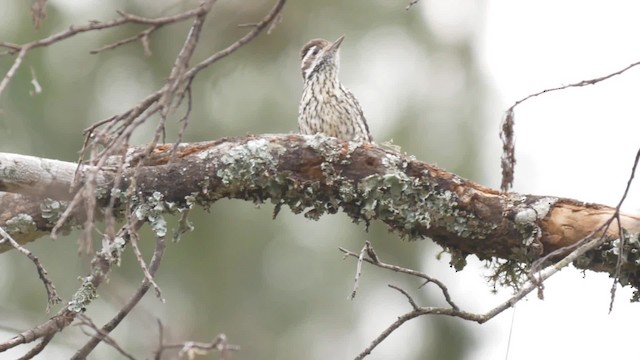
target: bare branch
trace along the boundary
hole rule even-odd
[[[354,286],[352,292],[349,297],[350,301],[354,299],[356,295],[362,270],[362,263],[364,259],[364,255],[366,251],[367,247],[365,244],[361,250],[357,258],[358,259],[356,269],[356,273],[354,281]]]
[[[78,324],[85,335],[97,337],[101,338],[103,342],[116,349],[119,353],[125,357],[130,360],[135,360],[135,357],[130,354],[123,349],[113,338],[108,335],[108,333],[98,328],[92,320],[92,319],[82,313],[78,318],[80,322]],[[85,331],[84,326],[88,327],[94,331],[96,335],[91,335],[89,332]],[[80,357],[78,357],[82,359],[86,359],[88,352]],[[78,353],[76,353],[73,358],[77,358]]]
[[[240,346],[229,344],[225,334],[218,334],[212,341],[208,343],[189,341],[177,344],[167,344],[163,346],[164,349],[179,348],[180,350],[178,357],[183,358],[192,359],[196,355],[205,355],[213,350],[220,352],[221,359],[226,360],[231,359],[231,352],[240,350]]]
[[[260,22],[256,24],[250,32],[226,48],[212,55],[187,71],[184,77],[189,78],[196,76],[200,71],[223,58],[233,53],[256,37],[268,26],[275,20],[277,19],[283,8],[286,0],[278,0],[276,4],[269,14],[263,18]]]
[[[408,5],[407,5],[405,9],[406,11],[410,10],[411,6],[412,7],[420,1],[421,0],[411,0]]]
[[[161,116],[164,121],[172,108],[173,99],[176,94],[181,98],[181,92],[178,90],[184,81],[184,75],[189,65],[190,60],[194,53],[199,40],[206,16],[210,10],[215,0],[208,0],[201,3],[202,12],[195,18],[186,40],[175,61],[170,74],[164,87],[163,94],[159,100],[159,104],[161,108]],[[159,138],[158,133],[150,145],[152,148]]]
[[[165,303],[166,301],[162,295],[160,288],[153,278],[153,276],[149,270],[145,262],[142,254],[139,248],[138,243],[138,235],[134,233],[131,237],[131,245],[139,265],[143,272],[145,279],[152,285],[156,292],[156,296],[160,299],[162,303]]]
[[[18,360],[26,360],[31,359],[33,358],[44,350],[44,349],[50,342],[56,334],[55,332],[53,333],[47,334],[47,335],[43,337],[39,343],[31,349],[23,356]]]
[[[640,65],[640,61],[627,65],[626,67],[612,73],[599,77],[591,79],[579,81],[579,82],[547,89],[529,95],[515,102],[508,110],[513,110],[517,106],[522,103],[532,98],[548,93],[566,89],[576,87],[582,87],[590,85],[594,85],[598,83],[609,79],[616,76],[620,75],[633,68]]]
[[[503,152],[501,156],[502,178],[501,190],[506,191],[512,186],[513,182],[515,163],[515,141],[514,137],[515,109],[518,105],[532,98],[545,94],[570,88],[587,86],[596,84],[622,74],[635,67],[640,65],[640,60],[612,73],[599,77],[553,88],[546,89],[529,95],[515,102],[506,112],[505,118],[501,126],[500,134],[503,144]]]
[[[107,277],[113,265],[119,261],[120,255],[124,247],[129,242],[130,231],[137,232],[143,223],[139,220],[133,228],[126,226],[119,232],[117,241],[109,242],[105,242],[105,246],[94,257],[91,262],[91,273],[83,279],[82,285],[76,292],[70,301],[57,314],[47,321],[31,329],[25,331],[4,342],[0,343],[0,352],[2,352],[19,345],[29,343],[40,338],[46,338],[54,335],[69,325],[96,297],[96,290]]]
[[[0,226],[0,235],[3,239],[0,239],[0,244],[6,241],[10,243],[15,249],[29,258],[33,262],[36,267],[39,277],[44,284],[48,300],[46,309],[47,313],[50,312],[50,308],[61,301],[61,300],[52,281],[48,278],[48,273],[37,257],[30,251],[22,246],[17,242]]]
[[[419,287],[422,287],[428,283],[432,283],[439,287],[446,301],[452,308],[457,310],[458,306],[453,302],[446,286],[439,280],[429,276],[425,273],[391,264],[387,264],[380,261],[373,251],[373,248],[369,243],[368,250],[366,244],[363,252],[366,248],[369,258],[362,259],[366,262],[381,268],[418,277],[423,279],[426,281]],[[339,248],[345,255],[360,258],[358,254],[354,253],[343,248]],[[374,253],[374,257],[370,255]]]
[[[138,289],[131,298],[112,320],[111,320],[106,324],[81,348],[74,355],[72,359],[84,359],[105,337],[109,333],[118,326],[121,322],[139,302],[149,289],[152,284],[155,284],[153,277],[159,268],[166,246],[165,239],[159,236],[156,241],[156,247],[153,254],[148,271]]]
[[[27,53],[30,49],[29,47],[25,46],[20,48],[19,52],[13,64],[6,74],[0,82],[0,97],[4,91],[22,63]],[[3,46],[7,46],[6,44]]]
[[[98,54],[104,51],[111,50],[123,45],[139,40],[142,42],[145,55],[150,57],[152,53],[150,48],[149,39],[150,34],[151,34],[162,27],[162,25],[155,25],[135,35],[118,41],[101,47],[90,51],[90,54]]]
[[[140,17],[120,12],[121,18],[105,22],[93,21],[85,25],[72,25],[66,30],[49,36],[44,38],[20,45],[3,42],[0,42],[0,46],[10,49],[0,55],[18,54],[13,64],[0,83],[0,97],[8,84],[22,63],[28,51],[40,47],[44,47],[71,37],[80,33],[99,30],[116,27],[129,23],[133,23],[151,25],[157,29],[162,26],[178,22],[192,17],[199,16],[202,12],[204,8],[200,7],[176,15],[152,19]]]

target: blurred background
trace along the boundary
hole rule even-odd
[[[291,1],[285,5],[282,21],[270,35],[262,34],[250,44],[198,75],[194,84],[193,112],[184,140],[190,142],[249,134],[293,132],[297,126],[297,108],[302,89],[298,50],[310,39],[320,37],[333,40],[346,33],[341,52],[341,80],[359,98],[376,142],[392,141],[410,154],[487,186],[497,188],[500,182],[498,129],[504,111],[516,100],[543,89],[608,74],[640,59],[638,5],[631,2],[608,4],[592,1],[505,1],[423,0],[406,12],[407,1]],[[439,292],[429,286],[418,290],[419,280],[365,266],[357,299],[349,302],[356,261],[342,258],[338,246],[357,251],[370,239],[383,261],[421,270],[446,282],[456,302],[469,311],[485,312],[510,296],[507,288],[493,293],[485,278],[490,272],[472,256],[463,272],[456,273],[429,240],[406,242],[375,222],[368,231],[339,214],[313,222],[284,210],[272,221],[273,206],[221,200],[208,211],[196,209],[190,217],[197,229],[168,246],[157,280],[168,302],[164,305],[151,293],[112,334],[119,344],[139,358],[149,358],[158,341],[157,318],[165,325],[165,342],[209,341],[221,332],[243,349],[233,359],[352,359],[398,316],[411,310],[405,299],[385,284],[401,285],[422,305],[444,305]],[[82,34],[49,47],[32,51],[0,100],[0,151],[76,161],[82,141],[82,130],[93,123],[130,108],[164,83],[191,23],[187,22],[165,27],[151,36],[152,56],[146,57],[139,43],[91,56],[88,51],[130,36],[145,28],[134,25]],[[567,269],[547,283],[544,303],[533,296],[483,326],[445,317],[421,317],[403,326],[374,351],[369,359],[504,359],[510,343],[509,359],[537,359],[541,356],[595,358],[623,356],[629,349],[601,344],[632,343],[635,332],[625,331],[640,314],[638,305],[628,304],[631,291],[619,290],[613,314],[608,314],[610,280],[606,276]],[[516,192],[571,197],[615,206],[622,192],[638,146],[639,74],[635,70],[594,87],[574,89],[533,99],[516,109]],[[116,9],[146,17],[165,16],[197,6],[197,1],[96,1],[49,0],[48,17],[40,30],[33,30],[28,1],[3,0],[0,6],[0,41],[23,43],[64,30],[71,25],[116,18]],[[0,330],[3,340],[46,319],[44,290],[30,261],[15,251],[0,255]],[[223,48],[248,31],[237,24],[256,22],[267,13],[275,1],[256,0],[249,2],[221,0],[214,6],[194,61]],[[88,269],[87,257],[77,255],[76,233],[52,242],[44,238],[28,246],[43,261],[65,302]],[[121,267],[115,270],[86,314],[100,325],[112,317],[139,284],[143,275],[129,250]],[[40,358],[67,358],[88,339],[76,328],[67,328]],[[150,122],[133,137],[136,144],[151,140],[156,123]],[[100,344],[91,359],[113,359],[119,356],[112,348]],[[638,191],[632,192],[626,210],[639,213]],[[3,77],[15,58],[1,57],[0,73]],[[169,124],[167,142],[175,141],[179,125]],[[148,231],[143,248],[150,256],[154,240]],[[13,359],[27,350],[0,354],[0,359]],[[33,94],[33,75],[44,90]]]

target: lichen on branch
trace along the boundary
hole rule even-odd
[[[160,199],[168,205],[154,208],[176,213],[176,209],[188,209],[195,204],[206,207],[222,198],[240,199],[260,203],[269,201],[276,205],[276,213],[285,205],[295,213],[312,219],[341,210],[356,223],[368,224],[373,221],[382,221],[393,231],[408,239],[430,238],[455,255],[457,267],[463,265],[465,256],[473,254],[482,259],[501,259],[520,264],[529,264],[543,256],[576,243],[597,229],[614,214],[614,209],[603,205],[587,204],[564,198],[500,192],[480,185],[394,150],[368,143],[347,142],[321,135],[257,135],[197,143],[173,145],[158,145],[148,156],[146,147],[130,148],[124,159],[125,167],[118,191],[113,191],[115,171],[105,169],[100,171],[100,188],[95,191],[104,196],[116,193],[127,194],[130,208],[142,207],[148,199]],[[640,232],[640,217],[621,214],[622,225],[630,235]],[[603,260],[611,257],[601,256],[588,263],[595,270],[613,273],[616,263]],[[612,241],[618,238],[617,227],[609,227],[606,234]],[[623,277],[636,285],[635,266]],[[25,189],[24,184],[4,184],[7,189]],[[41,195],[55,199],[56,192],[49,193]],[[59,190],[60,183],[48,187]],[[11,164],[0,162],[0,169]],[[57,179],[63,183],[69,179]],[[98,205],[106,203],[102,198]]]

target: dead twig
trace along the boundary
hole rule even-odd
[[[585,80],[570,84],[546,89],[529,95],[515,102],[512,106],[507,109],[505,117],[502,123],[499,135],[503,143],[503,151],[501,158],[502,177],[501,186],[502,191],[508,191],[511,187],[513,182],[515,163],[515,139],[514,135],[515,113],[515,107],[528,100],[541,95],[570,88],[581,87],[593,85],[624,73],[639,65],[640,65],[640,60],[627,66],[619,70],[603,76],[591,79]]]
[[[151,56],[152,53],[150,48],[149,37],[151,34],[162,27],[162,25],[155,25],[135,35],[118,41],[101,47],[90,51],[90,54],[98,54],[104,51],[111,50],[124,45],[131,43],[140,39],[143,46],[145,56]]]
[[[52,281],[48,278],[48,273],[38,258],[30,251],[22,246],[16,241],[0,226],[0,235],[2,238],[0,242],[7,241],[18,251],[29,258],[33,262],[36,267],[39,277],[44,284],[48,300],[46,309],[47,313],[50,312],[51,306],[52,306],[60,302],[61,300]]]
[[[363,252],[366,252],[369,257],[361,259],[366,262],[381,268],[418,277],[423,279],[426,281],[419,287],[422,287],[429,283],[435,284],[441,291],[447,303],[454,309],[458,309],[458,307],[452,300],[447,287],[439,280],[429,276],[425,273],[391,264],[387,264],[380,261],[378,257],[375,253],[370,243],[363,248]],[[352,252],[343,248],[338,249],[347,256],[351,256],[360,259],[360,254]]]
[[[76,325],[79,325],[81,330],[84,334],[89,336],[100,337],[103,342],[117,350],[123,356],[130,360],[135,360],[135,357],[130,354],[123,349],[113,338],[108,335],[108,333],[98,328],[92,320],[92,319],[82,313],[77,319],[81,322]],[[90,334],[84,327],[88,327],[94,331],[95,335]],[[85,354],[81,359],[85,359],[87,354]],[[72,358],[76,358],[75,354]]]
[[[29,343],[38,339],[54,335],[69,325],[93,300],[96,296],[96,290],[107,277],[113,265],[119,261],[121,252],[129,241],[130,231],[135,232],[139,230],[143,223],[142,221],[137,221],[134,227],[125,226],[120,231],[117,236],[119,240],[114,242],[105,242],[106,246],[101,249],[94,257],[91,262],[91,270],[90,274],[82,279],[82,284],[73,296],[71,300],[54,316],[43,323],[21,333],[6,341],[0,343],[0,352],[2,352],[19,345]]]
[[[78,350],[72,359],[84,359],[105,337],[108,334],[120,324],[120,323],[139,302],[149,289],[154,282],[153,277],[159,268],[166,246],[165,238],[158,237],[156,241],[156,246],[148,270],[148,278],[146,274],[141,284],[131,298],[113,318],[100,329],[83,347]]]
[[[359,284],[359,280],[361,275],[362,269],[362,263],[364,259],[364,255],[366,251],[367,247],[368,241],[366,241],[357,258],[358,258],[356,268],[356,273],[354,281],[354,286],[352,292],[349,297],[350,300],[353,300],[355,298]],[[346,253],[345,257],[349,255],[347,254]]]
[[[41,39],[20,45],[4,42],[0,42],[0,46],[9,49],[0,55],[7,55],[18,54],[13,64],[0,83],[0,96],[23,62],[28,51],[36,48],[48,46],[52,44],[69,38],[80,33],[93,31],[116,27],[124,24],[131,23],[151,25],[158,28],[165,25],[175,23],[193,17],[198,16],[203,11],[200,7],[176,15],[152,19],[119,12],[120,18],[104,22],[96,21],[92,21],[85,25],[72,25],[68,29]]]
[[[42,23],[47,17],[47,0],[35,0],[31,7],[32,19],[36,30],[39,29]]]
[[[222,360],[227,360],[231,358],[231,352],[240,350],[240,346],[229,344],[225,334],[219,334],[209,343],[191,341],[175,344],[167,344],[163,346],[164,349],[179,348],[180,350],[178,356],[181,358],[193,359],[196,355],[206,355],[212,351],[218,351]]]
[[[405,9],[406,11],[410,10],[411,6],[412,7],[420,1],[421,0],[411,0],[408,5],[407,5]]]
[[[33,358],[44,350],[44,349],[50,342],[56,334],[57,333],[50,333],[43,337],[39,343],[31,349],[23,356],[18,360],[26,360],[31,359]]]

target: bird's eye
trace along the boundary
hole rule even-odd
[[[320,49],[316,47],[315,47],[312,53],[313,55],[317,55],[319,53]]]

